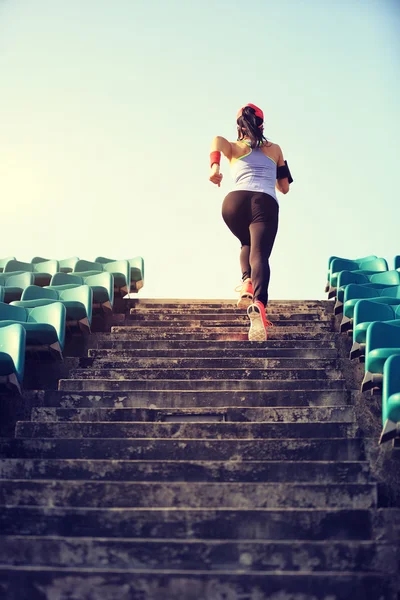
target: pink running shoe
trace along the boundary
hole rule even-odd
[[[250,305],[247,310],[247,313],[250,320],[250,328],[248,336],[249,341],[266,341],[268,336],[267,331],[268,327],[273,326],[271,322],[267,320],[266,316],[265,307],[260,301],[256,301]]]
[[[235,291],[240,292],[240,296],[236,306],[241,309],[246,309],[252,304],[253,300],[253,293],[254,295],[252,283],[250,279],[247,279],[246,281],[235,289]]]

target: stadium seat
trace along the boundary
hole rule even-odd
[[[18,323],[13,323],[0,328],[0,382],[16,389],[20,395],[24,374],[26,336],[26,332],[23,326]]]
[[[328,293],[328,298],[332,298],[336,296],[337,292],[338,278],[339,273],[344,270],[369,275],[380,272],[387,271],[388,269],[387,261],[382,258],[375,258],[371,260],[353,261],[338,259],[334,259],[331,263],[329,278],[330,285]]]
[[[328,262],[328,266],[327,283],[325,288],[325,292],[327,293],[329,292],[330,284],[330,280],[332,271],[331,270],[332,262],[337,259],[338,260],[342,260],[354,262],[358,264],[363,261],[372,260],[378,257],[375,256],[377,255],[369,255],[369,256],[353,259],[348,259],[344,257],[333,256],[329,257]]]
[[[400,285],[391,286],[379,290],[362,286],[350,284],[346,287],[344,295],[343,316],[340,326],[340,331],[343,332],[348,331],[353,329],[353,318],[355,306],[360,299],[372,299],[376,302],[387,304],[396,305],[400,304]]]
[[[382,444],[400,435],[400,355],[391,355],[384,365],[382,399],[382,418],[383,428],[379,443]]]
[[[130,270],[130,287],[129,291],[132,292],[139,291],[144,285],[144,261],[141,255],[127,260],[129,264]],[[113,259],[99,256],[95,259],[97,263],[105,264],[109,263],[116,262],[116,259]]]
[[[114,277],[114,289],[119,292],[123,296],[130,291],[130,267],[128,261],[124,260],[115,261],[104,263],[97,262],[92,262],[84,260],[79,260],[75,266],[74,273],[78,274],[84,277],[91,276],[103,272],[108,272]]]
[[[396,269],[400,269],[400,255],[396,255],[394,259],[394,268]]]
[[[12,256],[7,257],[2,259],[0,259],[0,273],[2,273],[7,262],[8,262],[11,260],[16,260],[16,258]]]
[[[364,355],[365,353],[366,334],[369,326],[372,322],[384,322],[396,320],[400,320],[400,305],[391,305],[385,304],[371,300],[359,300],[355,305],[353,321],[353,344],[350,353],[350,358],[354,359]]]
[[[113,277],[110,273],[102,272],[96,274],[83,277],[75,273],[71,274],[58,273],[53,276],[49,287],[58,291],[65,289],[73,288],[85,284],[89,286],[93,292],[93,307],[100,307],[107,312],[112,311],[114,300],[114,288]]]
[[[92,299],[93,293],[91,288],[87,284],[61,290],[57,290],[53,288],[47,287],[30,286],[24,290],[20,301],[11,303],[15,306],[20,306],[24,308],[33,308],[50,304],[58,301],[63,303],[66,308],[66,314],[67,326],[76,325],[82,330],[90,333],[90,328],[92,320]]]
[[[3,302],[9,303],[16,300],[20,300],[22,294],[24,289],[28,286],[33,284],[34,280],[34,275],[30,272],[26,272],[18,274],[10,273],[4,273],[0,274],[0,285],[4,287],[4,295]]]
[[[394,354],[400,354],[400,320],[386,322],[372,322],[367,329],[365,355],[365,375],[362,383],[361,390],[363,392],[382,386],[384,364],[389,357]]]
[[[4,273],[23,274],[21,273],[30,272],[34,274],[34,284],[42,286],[48,285],[53,274],[57,273],[59,270],[59,266],[58,261],[52,260],[34,263],[28,263],[15,260],[9,260],[4,267]]]
[[[371,275],[365,275],[361,273],[356,273],[348,271],[343,271],[339,273],[338,278],[337,297],[334,309],[334,314],[339,314],[343,312],[343,302],[345,289],[346,285],[355,284],[374,289],[382,289],[394,285],[400,285],[400,272],[396,270],[391,270],[384,272],[378,273]]]
[[[20,323],[26,331],[26,345],[32,348],[40,349],[47,348],[53,351],[61,358],[65,340],[66,310],[65,306],[60,302],[55,302],[46,306],[40,306],[33,308],[26,308],[0,303],[0,327],[4,327],[15,322]]]
[[[79,257],[74,256],[76,257],[72,257],[65,259],[63,259],[58,261],[59,265],[59,272],[65,273],[69,273],[73,271],[76,263],[79,259]],[[31,261],[32,264],[34,264],[51,260],[46,258],[40,257],[34,257]]]

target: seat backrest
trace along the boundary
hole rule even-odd
[[[384,367],[384,373],[382,394],[382,398],[387,401],[387,400],[392,394],[396,394],[400,392],[400,355],[392,355],[386,360]],[[386,401],[383,408],[383,421],[387,420],[385,414],[386,410]]]
[[[100,256],[95,258],[95,262],[102,264],[107,264],[105,263],[113,262],[118,259],[112,259]]]
[[[15,287],[23,289],[34,283],[34,276],[32,272],[26,272],[7,277],[4,283],[5,287]]]
[[[372,322],[367,330],[366,343],[366,354],[377,348],[385,348],[400,347],[400,320],[399,322],[399,326],[383,322]]]
[[[368,261],[363,262],[360,266],[360,270],[371,271],[386,271],[388,270],[388,266],[387,261],[383,258],[375,258],[375,259]]]
[[[359,269],[359,264],[356,262],[351,260],[336,258],[332,260],[330,268],[331,273],[335,273],[346,270],[350,271]]]
[[[372,289],[370,288],[354,284],[350,284],[345,287],[344,296],[344,304],[349,300],[360,298],[360,299],[365,298],[374,298],[380,295],[381,290]]]
[[[0,302],[3,302],[4,300],[5,293],[5,289],[3,285],[0,285]]]
[[[385,284],[389,286],[394,285],[400,285],[400,273],[395,270],[389,270],[391,271],[386,271],[374,274],[369,276],[370,282],[378,284]]]
[[[392,298],[400,298],[400,285],[395,285],[381,290],[381,296]]]
[[[11,272],[18,271],[29,272],[33,272],[35,266],[30,263],[20,261],[16,260],[12,259],[14,260],[10,260],[5,264],[4,268],[4,272]]]
[[[35,264],[43,262],[47,262],[47,261],[51,260],[51,259],[40,257],[37,256],[33,258],[32,257],[31,264]]]
[[[62,273],[58,272],[52,276],[50,283],[50,287],[69,284],[76,284],[80,285],[84,283],[83,279],[80,275]]]
[[[79,261],[79,257],[75,256],[73,256],[59,261],[59,265],[60,271],[65,272],[63,273],[68,273],[73,271],[77,262]]]
[[[21,301],[33,300],[40,299],[51,299],[58,300],[58,293],[54,290],[47,288],[34,285],[31,285],[24,289],[21,297]]]
[[[8,256],[10,257],[7,257],[0,259],[0,272],[2,272],[3,271],[6,264],[11,260],[16,260],[16,257],[12,256]]]
[[[365,275],[360,273],[356,273],[346,270],[339,272],[337,284],[338,288],[351,283],[360,285],[369,283],[370,279],[369,277]]]
[[[25,308],[10,305],[2,302],[0,302],[0,321],[9,320],[20,322],[27,322],[28,314]]]
[[[57,260],[50,260],[42,262],[38,262],[33,265],[34,269],[34,272],[42,273],[46,273],[52,275],[56,274],[59,270],[59,264]]]
[[[102,272],[103,270],[103,265],[97,262],[93,262],[85,260],[80,260],[75,264],[74,273],[76,273],[88,271],[97,271]]]

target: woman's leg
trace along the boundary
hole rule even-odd
[[[222,210],[222,215],[226,224],[231,231],[241,242],[240,263],[243,281],[251,277],[251,271],[249,259],[250,255],[250,234],[249,230],[250,220],[250,199],[253,193],[245,191],[233,191],[228,194],[223,201]]]
[[[249,228],[250,232],[250,261],[254,294],[254,301],[260,301],[266,306],[268,302],[268,289],[270,277],[270,272],[269,259],[275,239],[278,227],[279,208],[275,199],[265,194],[254,194],[251,201],[252,207],[252,222]]]

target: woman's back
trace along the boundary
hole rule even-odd
[[[235,189],[258,192],[262,192],[268,194],[278,201],[275,189],[277,173],[277,163],[279,159],[280,147],[270,142],[266,142],[257,148],[251,148],[251,142],[246,140],[232,143],[232,156],[230,163],[232,174],[235,184]]]

